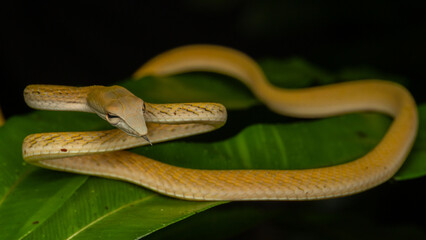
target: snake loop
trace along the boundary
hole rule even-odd
[[[81,111],[94,112],[130,134],[117,129],[108,131],[65,133],[42,133],[28,136],[23,142],[23,156],[26,161],[36,165],[57,170],[100,176],[128,181],[140,185],[169,196],[192,200],[306,200],[330,198],[352,194],[366,190],[384,182],[393,176],[403,163],[411,148],[416,135],[418,122],[416,105],[410,93],[403,87],[395,83],[378,80],[364,80],[303,89],[289,90],[276,87],[269,83],[258,65],[250,57],[238,51],[224,47],[208,45],[194,45],[174,49],[159,55],[144,65],[134,74],[134,79],[149,75],[162,76],[192,71],[208,71],[225,74],[241,81],[269,108],[277,113],[295,117],[316,118],[361,111],[375,111],[391,115],[394,120],[388,131],[379,144],[370,152],[364,156],[351,162],[334,166],[315,169],[295,170],[202,170],[181,168],[158,162],[149,158],[125,151],[118,151],[126,148],[149,144],[140,136],[146,136],[154,143],[214,130],[226,122],[226,110],[221,104],[213,103],[163,104],[139,103],[130,108],[130,95],[120,88],[120,94],[114,92],[113,103],[105,93],[100,97],[88,97],[93,90],[102,91],[106,88],[97,86],[79,88],[75,87],[40,85],[29,85],[24,92],[26,101],[30,106],[41,109]],[[142,111],[145,125],[136,127],[133,118]],[[97,110],[90,107],[88,101],[107,102]],[[125,114],[123,109],[137,109]]]

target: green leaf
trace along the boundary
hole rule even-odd
[[[132,151],[167,163],[189,168],[220,169],[291,169],[314,168],[347,162],[361,156],[373,148],[384,134],[391,121],[387,117],[371,113],[369,114],[353,114],[315,121],[299,122],[284,124],[259,124],[251,125],[243,129],[235,135],[222,141],[210,142],[206,139],[198,139],[202,137],[195,137],[191,139],[160,144],[155,148],[137,148]],[[198,158],[203,161],[193,161]],[[221,130],[226,131],[228,126]],[[324,134],[325,129],[327,129],[327,134]]]
[[[65,112],[36,112],[26,116],[14,117],[8,120],[5,126],[0,129],[0,141],[2,145],[0,156],[0,161],[2,165],[0,180],[1,185],[0,216],[0,228],[2,232],[0,239],[61,239],[72,238],[93,239],[94,235],[103,239],[131,238],[133,239],[147,234],[198,212],[219,204],[212,202],[193,202],[178,200],[162,196],[137,186],[128,183],[47,170],[27,165],[23,161],[21,155],[21,146],[24,136],[34,132],[76,130],[91,130],[104,128],[108,126],[92,114]],[[125,227],[115,228],[111,226],[121,221],[125,221]],[[146,219],[138,222],[134,219]],[[104,235],[98,233],[101,228]],[[102,229],[106,227],[108,231]]]
[[[85,184],[79,188],[67,202],[46,221],[44,225],[35,230],[31,235],[29,239],[41,239],[47,236],[51,239],[136,239],[162,228],[172,223],[183,219],[197,212],[207,209],[221,203],[203,202],[194,202],[178,200],[161,196],[127,183],[97,178],[93,178]],[[57,223],[63,222],[66,218],[67,227]]]
[[[70,112],[56,112],[36,111],[28,115],[11,117],[0,130],[0,199],[0,239],[135,239],[149,234],[192,215],[223,203],[219,202],[195,202],[178,200],[163,196],[129,183],[47,170],[24,164],[21,154],[21,144],[25,136],[34,132],[98,130],[111,127],[93,114]],[[326,166],[350,161],[366,153],[378,143],[392,121],[384,115],[371,113],[353,114],[318,120],[300,120],[277,115],[269,111],[240,83],[232,79],[214,74],[195,73],[163,78],[146,77],[138,81],[129,80],[119,83],[149,102],[186,102],[203,101],[222,102],[229,110],[229,121],[224,127],[214,132],[177,141],[131,150],[173,165],[206,169],[256,168],[261,169],[296,169]],[[285,87],[303,87],[335,81],[338,77],[310,65],[299,59],[284,61],[269,60],[261,63],[273,83]],[[426,120],[426,106],[421,106],[420,111],[420,133],[412,153],[396,179],[408,179],[425,175],[425,138],[423,126]]]
[[[252,94],[246,86],[234,79],[224,76],[220,76],[215,74],[197,73],[192,74],[184,74],[175,76],[159,78],[149,77],[143,78],[137,81],[126,81],[118,84],[127,88],[140,95],[146,102],[161,103],[196,102],[196,101],[211,102],[220,102],[224,104],[230,109],[241,109],[261,104]]]
[[[265,59],[259,63],[264,71],[269,81],[275,85],[280,87],[291,88],[301,88],[309,86],[330,84],[337,81],[337,78],[324,70],[312,65],[303,59],[299,58],[293,58],[285,60],[275,59]]]

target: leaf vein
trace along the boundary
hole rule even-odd
[[[136,204],[149,200],[157,195],[153,194],[144,198],[139,199],[135,201],[133,201],[118,208],[103,215],[99,217],[95,220],[91,222],[77,231],[66,239],[67,240],[73,239],[73,238],[95,224],[109,216],[110,216],[132,205]]]

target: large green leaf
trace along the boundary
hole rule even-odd
[[[21,155],[21,144],[24,137],[33,132],[95,130],[108,128],[108,125],[92,114],[67,112],[45,112],[37,111],[27,115],[11,117],[0,130],[0,204],[0,239],[132,239],[139,238],[223,202],[194,202],[178,200],[162,196],[138,186],[123,182],[46,170],[24,164]],[[134,151],[164,162],[180,166],[209,169],[259,168],[284,169],[294,169],[326,166],[350,161],[364,154],[374,147],[386,131],[391,121],[388,117],[375,113],[352,114],[320,120],[298,120],[271,113],[256,100],[244,85],[232,79],[218,75],[197,73],[163,78],[145,78],[138,81],[127,81],[120,83],[147,101],[156,102],[212,101],[224,103],[229,108],[229,121],[223,128],[211,133],[182,140],[136,149]],[[267,60],[262,63],[267,75],[274,84],[286,87],[301,87],[332,82],[339,77],[309,65],[300,59],[290,61]],[[426,119],[426,106],[421,106],[421,130],[413,151],[397,178],[408,179],[425,175],[425,132],[422,127]],[[351,75],[346,73],[345,79],[351,79]]]

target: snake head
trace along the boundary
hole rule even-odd
[[[109,122],[111,125],[120,129],[131,136],[142,137],[151,143],[147,137],[148,131],[144,117],[145,107],[144,101],[131,93],[131,92],[124,88],[119,86],[112,86],[110,87],[95,87],[89,94],[87,98],[88,105],[92,108],[92,110],[102,118]]]

